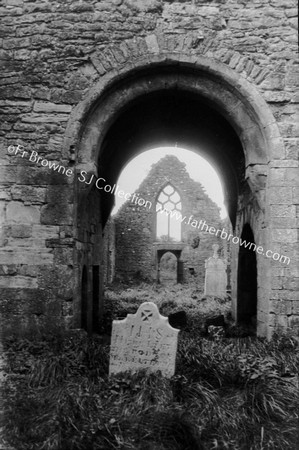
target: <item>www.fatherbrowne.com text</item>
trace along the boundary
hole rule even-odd
[[[261,255],[263,255],[276,261],[289,265],[290,261],[290,258],[273,251],[269,250],[264,250],[263,246],[258,246],[254,243],[249,242],[231,234],[227,232],[224,228],[220,229],[216,229],[216,228],[208,225],[205,220],[196,220],[191,214],[187,220],[187,216],[182,216],[179,212],[175,210],[171,211],[164,208],[159,207],[155,209],[158,212],[167,215],[174,219],[198,229],[225,240],[230,241],[236,245],[239,244],[240,246],[256,252]]]
[[[175,210],[172,211],[157,205],[156,212],[170,216],[170,218],[177,220],[192,227],[216,236],[240,246],[256,252],[261,255],[279,262],[289,265],[291,258],[269,250],[264,250],[263,246],[258,246],[254,243],[251,243],[229,233],[223,228],[221,230],[208,225],[205,220],[196,220],[192,215],[188,218]],[[78,174],[78,181],[90,186],[93,182],[96,188],[124,199],[138,206],[152,209],[152,202],[141,197],[136,194],[126,193],[116,185],[105,184],[106,180],[101,177],[97,177],[93,174],[89,175],[86,171],[82,170]],[[35,151],[31,151],[29,161],[50,169],[59,173],[64,174],[68,177],[73,177],[73,170],[55,162],[42,157]],[[12,146],[7,147],[9,155],[18,155],[23,158],[29,155],[22,145]]]

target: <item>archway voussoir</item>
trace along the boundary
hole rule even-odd
[[[90,58],[92,64],[100,76],[101,76],[108,72],[107,71],[104,67],[100,60],[97,56],[96,54],[92,54]]]
[[[130,39],[125,41],[129,51],[130,57],[131,58],[135,58],[139,56],[140,56],[139,48],[136,39]]]
[[[184,35],[177,37],[176,43],[177,42],[175,49],[175,51],[180,52],[182,52],[184,50],[185,40],[185,35]]]
[[[157,37],[156,34],[150,34],[152,35],[147,35],[145,38],[145,43],[146,41],[147,48],[151,55],[152,54],[159,54],[160,52],[160,50]]]
[[[228,66],[233,69],[235,69],[239,62],[241,57],[240,53],[236,52],[234,52],[231,57],[228,63]]]
[[[139,56],[144,56],[149,55],[147,43],[145,39],[145,37],[139,37],[137,40],[138,49],[139,53]]]
[[[167,39],[167,51],[170,52],[174,52],[176,47],[177,41],[177,37],[172,35],[169,35]]]
[[[162,32],[157,32],[156,35],[157,41],[159,48],[160,53],[166,50],[167,48],[167,39],[164,33]]]
[[[120,46],[114,46],[109,48],[114,58],[117,62],[117,63],[121,65],[127,62],[128,58],[125,55],[121,50]]]

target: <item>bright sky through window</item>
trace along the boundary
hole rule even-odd
[[[156,163],[166,155],[173,155],[186,164],[186,169],[192,179],[200,182],[205,189],[207,194],[221,209],[220,213],[222,218],[226,218],[227,214],[226,209],[223,202],[224,198],[221,183],[218,175],[214,168],[203,158],[194,152],[189,150],[175,147],[161,147],[143,152],[129,162],[122,171],[117,183],[124,192],[133,194],[138,188],[149,172],[152,164]],[[116,201],[112,214],[115,214],[125,200],[116,196]]]
[[[181,241],[181,221],[177,219],[179,218],[181,214],[182,206],[180,197],[178,193],[170,183],[163,188],[158,197],[156,207],[157,214],[156,216],[157,220],[156,225],[156,235],[159,240],[168,241]],[[166,210],[172,213],[167,215],[164,211]]]

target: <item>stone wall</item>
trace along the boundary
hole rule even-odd
[[[80,187],[75,181],[76,171],[89,162],[79,151],[74,142],[78,143],[87,117],[86,104],[92,112],[101,93],[109,93],[111,83],[123,73],[171,60],[178,68],[185,63],[202,73],[203,65],[213,81],[218,67],[222,75],[236,79],[229,91],[240,101],[230,106],[229,118],[239,134],[245,152],[251,141],[255,148],[254,131],[237,129],[234,114],[243,117],[241,94],[247,86],[252,86],[252,96],[247,95],[247,110],[253,116],[259,111],[256,117],[268,146],[268,164],[249,161],[250,153],[246,154],[245,178],[257,200],[247,211],[241,206],[243,195],[239,193],[239,217],[235,233],[241,234],[244,222],[250,222],[255,232],[255,238],[272,250],[290,257],[292,263],[288,266],[258,256],[258,281],[259,287],[258,320],[259,334],[269,336],[278,327],[299,329],[298,272],[298,111],[297,0],[205,0],[187,1],[131,0],[79,1],[61,0],[47,1],[5,0],[1,3],[0,58],[1,62],[0,85],[1,122],[0,127],[0,219],[0,265],[1,309],[6,327],[16,331],[67,325],[80,326],[80,287],[84,258],[89,264],[101,264],[94,256],[88,257],[88,241],[93,246],[94,240],[100,249],[101,224],[96,231],[88,215],[88,237],[83,237],[77,225]],[[60,174],[22,156],[22,151],[35,151],[42,157],[73,170],[73,177]],[[8,152],[8,147],[22,145],[17,155]],[[231,263],[237,266],[237,250]]]
[[[205,231],[211,226],[222,229],[218,206],[207,196],[201,184],[191,179],[183,163],[173,156],[168,155],[153,165],[149,173],[136,192],[136,197],[146,200],[145,206],[140,206],[133,201],[129,200],[122,206],[114,218],[115,230],[115,278],[126,279],[138,278],[153,281],[157,279],[157,252],[154,244],[158,242],[156,234],[156,202],[162,188],[169,183],[175,188],[181,197],[182,209],[182,218],[186,217],[182,223],[181,231],[182,235],[181,241],[184,245],[181,257],[185,267],[185,279],[188,280],[188,267],[194,267],[198,283],[202,286],[204,279],[204,261],[212,254],[212,245],[217,242],[221,245],[221,240]],[[197,248],[192,247],[194,237],[200,237],[200,242]],[[111,239],[111,235],[107,234],[106,240]],[[202,225],[198,228],[199,221],[202,220]],[[205,221],[207,226],[201,229]]]
[[[114,218],[115,217],[111,216],[106,224],[104,229],[103,250],[103,262],[104,280],[105,286],[113,282],[115,278],[115,259],[116,255],[115,240],[115,223]]]

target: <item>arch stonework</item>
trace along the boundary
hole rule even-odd
[[[252,47],[263,45],[261,49],[253,50],[237,39],[239,26],[237,16],[248,17],[255,11],[255,2],[249,2],[234,11],[237,2],[223,5],[216,4],[209,9],[201,5],[163,5],[172,19],[170,8],[186,9],[187,15],[199,11],[201,27],[176,33],[168,29],[168,19],[161,19],[159,7],[155,12],[160,21],[139,30],[134,38],[114,37],[88,45],[81,40],[78,48],[72,48],[62,35],[57,58],[46,44],[37,44],[37,49],[7,45],[0,55],[8,71],[22,72],[22,83],[7,89],[4,103],[6,108],[20,108],[7,113],[15,115],[4,122],[2,138],[5,164],[1,167],[3,194],[0,208],[3,213],[0,258],[4,305],[9,305],[6,325],[12,329],[34,329],[45,325],[80,326],[80,299],[82,266],[87,265],[90,285],[94,282],[92,267],[101,267],[101,233],[111,204],[100,197],[96,187],[77,181],[77,173],[85,169],[87,176],[100,176],[108,163],[101,157],[107,156],[106,135],[127,108],[146,94],[175,89],[199,100],[204,100],[225,118],[240,141],[244,156],[242,186],[239,179],[228,186],[227,199],[235,197],[231,215],[234,219],[234,235],[240,236],[245,223],[249,223],[257,243],[291,258],[291,264],[287,266],[257,254],[258,289],[258,334],[268,336],[277,328],[297,328],[299,321],[299,304],[296,290],[298,245],[298,163],[294,155],[294,147],[298,141],[293,110],[296,104],[294,96],[296,65],[292,59],[292,43],[290,37],[288,55],[283,55],[270,44],[273,28],[268,29],[269,40],[247,35]],[[28,152],[34,149],[72,169],[75,177],[69,178],[26,163],[12,155],[7,156],[7,146],[20,143]],[[90,5],[81,18],[88,29],[97,24],[97,5]],[[232,271],[236,272],[238,264],[238,246],[232,244]],[[144,17],[151,12],[147,1],[133,13]],[[12,4],[6,12],[5,23],[16,13]],[[28,27],[36,20],[34,11],[25,10],[29,16]],[[232,295],[235,303],[237,288],[235,279],[232,288]],[[229,170],[230,160],[225,168],[231,175],[237,168],[237,164]],[[62,19],[67,23],[76,17],[65,14]],[[116,180],[123,160],[112,174]],[[273,8],[269,1],[260,8]],[[257,29],[264,31],[264,25],[257,22]],[[48,14],[60,16],[61,12],[54,10]],[[88,296],[91,305],[92,292],[89,285]],[[126,161],[134,156],[133,148]],[[198,151],[195,140],[190,143]],[[210,157],[217,163],[216,153]],[[126,10],[132,8],[126,4],[122,7]],[[22,247],[16,241],[22,237]],[[284,14],[284,6],[277,8]],[[229,16],[232,9],[236,17]],[[281,16],[274,21],[281,23]],[[41,88],[39,77],[44,83]]]
[[[267,156],[275,156],[276,151],[279,155],[284,144],[274,117],[265,101],[253,84],[241,74],[231,69],[229,65],[225,64],[220,61],[202,56],[191,56],[181,53],[164,53],[152,55],[150,53],[134,59],[134,54],[128,56],[128,60],[105,74],[99,80],[89,91],[85,98],[73,110],[68,121],[63,147],[67,151],[76,148],[82,128],[82,124],[96,104],[113,86],[126,77],[130,77],[149,68],[166,66],[181,67],[187,67],[199,74],[203,72],[207,77],[214,77],[231,89],[229,90],[224,88],[222,93],[217,90],[217,95],[212,99],[223,107],[226,102],[228,103],[227,114],[236,123],[241,122],[246,116],[246,108],[250,108],[252,113],[258,118],[260,126],[267,143],[271,142],[271,148],[264,149]],[[205,94],[213,97],[213,92],[207,92],[212,85],[196,86]],[[118,101],[114,99],[115,104],[111,104],[111,109],[117,108],[117,103],[124,104],[125,98]],[[244,127],[248,132],[251,126],[247,121],[248,127]],[[145,88],[139,87],[139,94]],[[245,117],[236,117],[243,113]],[[83,157],[88,159],[87,154]],[[128,93],[129,98],[132,93]]]
[[[100,176],[98,165],[101,161],[101,145],[107,131],[124,105],[143,94],[152,92],[161,88],[168,89],[173,86],[197,92],[206,97],[226,115],[241,140],[245,155],[245,178],[248,183],[247,201],[237,213],[235,232],[239,236],[244,222],[249,220],[257,240],[265,248],[271,248],[271,235],[265,228],[269,222],[269,208],[265,200],[268,191],[267,180],[269,163],[275,156],[275,152],[283,152],[283,143],[275,120],[267,104],[254,86],[242,74],[238,73],[222,62],[202,56],[190,56],[174,53],[151,54],[133,59],[132,55],[128,55],[129,62],[124,62],[102,76],[83,101],[76,107],[71,115],[66,132],[64,147],[67,152],[71,147],[77,156],[77,171],[84,170],[90,175]],[[258,255],[258,333],[265,336],[268,331],[267,315],[271,288],[271,274],[270,261]],[[233,314],[236,315],[237,280],[233,275],[232,282]],[[232,273],[237,273],[238,261],[238,247],[233,245]],[[166,66],[173,72],[168,76],[162,72]],[[147,70],[153,70],[157,71],[158,76],[147,75]],[[185,79],[185,74],[179,72],[180,68],[188,74]],[[86,186],[78,185],[79,189],[86,190]]]

